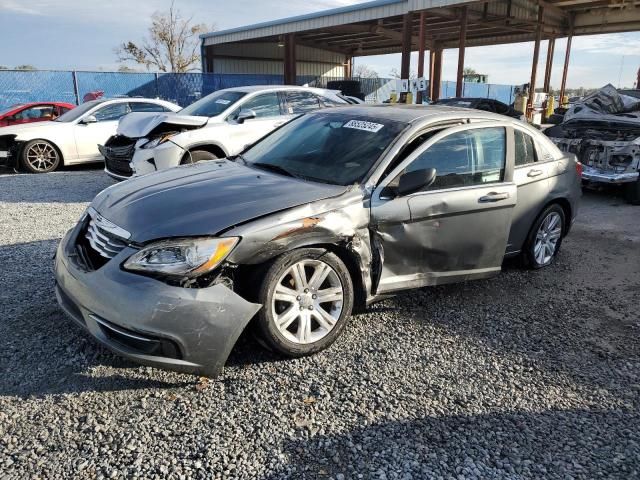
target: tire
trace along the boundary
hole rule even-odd
[[[56,170],[62,163],[61,155],[58,149],[51,143],[45,140],[37,139],[27,142],[23,148],[20,157],[20,164],[22,168],[31,173],[48,173]]]
[[[340,334],[352,312],[354,297],[353,284],[347,267],[336,255],[324,249],[312,248],[304,248],[286,253],[276,259],[265,272],[258,293],[258,300],[263,306],[256,318],[256,329],[261,341],[270,349],[290,357],[299,357],[313,354],[330,346]],[[295,280],[296,272],[301,279],[303,271],[306,278],[299,282]],[[314,273],[323,278],[320,282],[314,281]],[[320,302],[323,290],[325,298],[332,300],[325,302]],[[275,298],[277,288],[279,298]]]
[[[633,205],[640,205],[640,180],[629,183],[625,185],[625,200],[629,203]]]
[[[214,160],[219,158],[218,156],[208,151],[204,150],[194,150],[189,153],[185,154],[181,162],[181,165],[185,165],[199,162],[204,161]]]
[[[538,217],[534,223],[530,231],[525,244],[524,255],[525,264],[533,269],[537,269],[542,268],[551,264],[560,250],[566,223],[564,211],[560,205],[556,204],[552,204],[545,209]],[[540,245],[541,250],[537,247]]]

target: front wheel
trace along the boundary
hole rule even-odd
[[[531,268],[538,269],[549,265],[553,260],[559,251],[562,241],[562,237],[565,227],[565,216],[564,211],[558,204],[553,204],[546,208],[534,223],[527,240],[525,250],[525,258],[527,263]]]
[[[61,157],[56,147],[46,140],[34,140],[27,142],[22,151],[21,160],[22,166],[28,171],[32,173],[47,173],[55,170],[61,165]]]
[[[287,253],[276,259],[266,272],[259,291],[258,298],[263,307],[257,317],[258,332],[268,347],[287,356],[298,357],[313,354],[331,345],[340,334],[351,314],[354,296],[352,281],[347,268],[338,256],[324,249],[306,248]]]
[[[203,150],[195,150],[187,153],[183,158],[180,165],[186,165],[196,163],[203,161],[215,160],[219,157],[209,151]]]

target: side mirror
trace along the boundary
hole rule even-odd
[[[237,124],[241,124],[248,120],[256,118],[257,116],[254,110],[249,109],[247,110],[241,110],[236,119]]]
[[[82,119],[80,123],[85,124],[97,123],[97,118],[93,115],[88,115]]]
[[[400,177],[397,190],[398,196],[404,196],[424,189],[433,184],[436,178],[436,168],[428,168],[430,169],[425,169],[413,171],[404,174]]]

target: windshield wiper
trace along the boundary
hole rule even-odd
[[[257,162],[255,163],[251,163],[250,165],[266,170],[270,171],[291,177],[298,178],[298,176],[294,174],[282,167],[277,165],[265,163]]]

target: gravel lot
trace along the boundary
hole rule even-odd
[[[373,306],[368,313],[354,317],[334,347],[309,359],[285,360],[263,351],[249,335],[240,339],[222,378],[211,381],[134,365],[101,348],[62,315],[55,301],[51,258],[61,235],[72,226],[94,194],[112,183],[100,170],[83,170],[41,175],[0,175],[0,447],[0,478],[9,478],[357,478],[637,478],[640,474],[640,326],[638,303],[640,288],[640,209],[609,195],[591,193],[584,196],[581,219],[565,242],[557,264],[540,272],[523,271],[509,264],[496,279],[416,291]]]

